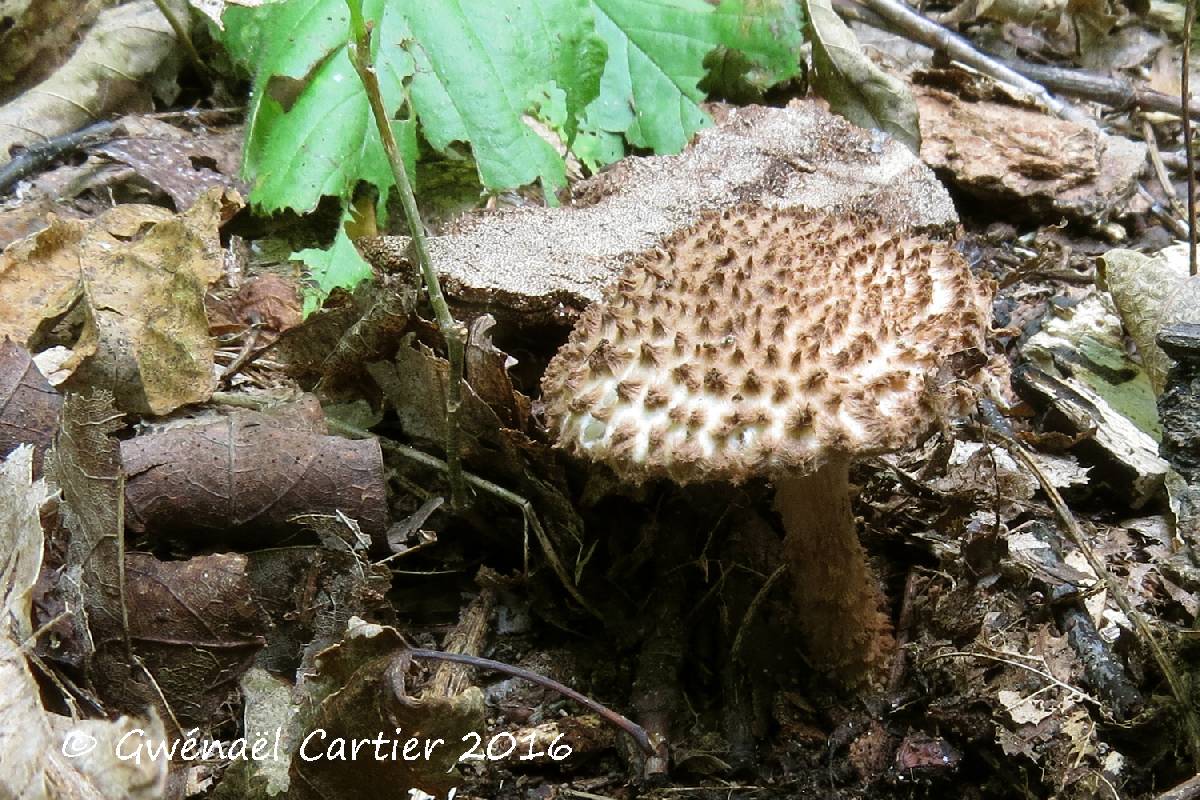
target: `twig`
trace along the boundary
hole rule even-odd
[[[1148,147],[1148,152],[1156,177],[1163,192],[1171,206],[1171,212],[1179,217],[1185,217],[1186,213],[1179,201],[1179,197],[1169,176],[1157,143],[1157,139],[1152,126],[1148,120],[1143,120],[1142,130],[1144,138]]]
[[[1176,217],[1171,210],[1165,207],[1154,198],[1140,183],[1137,188],[1139,196],[1149,204],[1151,213],[1170,229],[1174,236],[1185,241],[1188,235],[1188,229],[1181,217]]]
[[[1118,111],[1135,108],[1144,111],[1163,112],[1178,116],[1181,112],[1179,99],[1172,95],[1140,87],[1128,79],[1085,71],[1032,63],[1011,59],[996,59],[1021,75],[1042,85],[1048,89],[1081,99],[1101,103]],[[1188,114],[1195,119],[1200,119],[1200,105],[1193,104],[1188,107]]]
[[[27,177],[61,156],[109,136],[118,127],[116,122],[106,121],[93,124],[77,131],[50,139],[40,144],[29,147],[0,168],[0,194],[8,192],[15,183]]]
[[[173,30],[178,41],[182,44],[189,60],[202,76],[208,77],[212,73],[204,63],[196,49],[187,28],[164,0],[153,0],[154,4]],[[185,9],[189,7],[185,5]]]
[[[410,657],[447,661],[495,671],[521,678],[550,689],[580,704],[630,735],[642,750],[648,755],[653,755],[655,751],[645,730],[629,719],[589,698],[577,691],[552,679],[522,668],[485,658],[425,649],[416,648],[408,650]]]
[[[989,76],[1013,85],[1036,98],[1056,116],[1093,127],[1095,122],[1081,112],[1055,98],[1042,86],[1026,78],[1005,65],[975,49],[966,39],[919,14],[898,0],[858,0],[862,5],[875,13],[896,31],[911,39],[934,49],[944,51],[952,58]]]
[[[730,660],[735,663],[739,660],[744,634],[750,623],[767,597],[771,588],[787,571],[787,565],[781,565],[765,581],[748,606],[744,614],[731,649]]]
[[[911,636],[913,623],[913,606],[917,591],[917,571],[910,568],[906,577],[901,606],[896,626],[896,655],[893,660],[887,686],[889,693],[894,694],[898,692],[907,666],[908,654],[906,647]]]
[[[445,445],[452,507],[459,511],[465,507],[467,499],[459,449],[459,413],[462,403],[462,387],[466,330],[451,314],[428,251],[424,227],[404,162],[400,155],[391,127],[390,116],[385,107],[371,55],[370,42],[371,32],[362,15],[362,0],[346,0],[351,16],[351,40],[349,44],[352,61],[366,92],[381,140],[394,176],[410,231],[411,241],[436,318],[438,327],[446,343],[450,371],[446,404],[447,420]]]
[[[1178,705],[1195,768],[1200,769],[1200,718],[1190,701],[1186,687],[1142,614],[1131,604],[1119,583],[1112,577],[1104,563],[1097,557],[1087,541],[1084,532],[1057,490],[1020,442],[996,432],[1014,457],[1026,466],[1036,478],[1043,492],[1049,500],[1072,543],[1084,556],[1091,569],[1103,583],[1119,609],[1132,623],[1139,637],[1150,651]]]
[[[1189,271],[1192,276],[1197,275],[1196,199],[1195,167],[1190,118],[1186,112],[1190,99],[1189,74],[1192,31],[1195,21],[1197,0],[1188,0],[1186,10],[1183,37],[1183,45],[1181,71],[1181,87],[1180,106],[1184,111],[1182,117],[1183,140],[1187,166],[1187,210],[1189,257]]]
[[[1058,687],[1065,690],[1071,695],[1087,701],[1098,707],[1102,707],[1102,703],[1096,698],[1078,688],[1063,681],[1048,672],[1020,662],[1013,659],[981,652],[969,651],[950,651],[933,654],[927,658],[926,663],[950,657],[970,657],[984,659],[1022,669],[1038,676]]]
[[[1172,95],[1143,87],[1126,78],[1083,70],[1031,63],[1021,60],[991,56],[997,62],[1010,68],[1020,75],[1043,86],[1049,90],[1073,97],[1106,105],[1116,110],[1135,109],[1179,115],[1179,99]],[[842,16],[876,28],[890,29],[888,22],[877,14],[858,4],[859,0],[834,0],[835,9]],[[1200,120],[1200,104],[1193,104],[1188,107],[1192,117]]]
[[[477,489],[518,507],[522,513],[526,524],[534,532],[553,571],[572,598],[597,619],[603,619],[602,615],[582,596],[556,552],[530,502],[523,497],[483,478],[464,471],[462,475],[466,483]],[[446,462],[422,451],[377,436],[383,448],[435,470],[446,472],[451,468]],[[369,432],[330,418],[328,422],[330,430],[358,438],[369,438],[375,436]],[[214,393],[215,400],[218,393]]]

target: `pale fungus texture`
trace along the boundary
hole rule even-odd
[[[543,382],[547,421],[562,447],[591,460],[606,462],[629,481],[666,475],[680,483],[810,473],[831,459],[890,451],[909,446],[937,420],[957,398],[939,382],[939,369],[954,353],[983,351],[990,318],[989,291],[972,276],[963,258],[947,244],[847,215],[744,206],[710,214],[628,264],[620,278],[581,316],[569,340],[548,366]]]

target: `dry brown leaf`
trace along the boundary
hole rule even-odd
[[[91,25],[104,4],[101,0],[0,0],[0,88],[0,103],[4,103],[30,86],[45,79],[69,54],[81,28]]]
[[[40,476],[43,456],[50,445],[57,428],[62,399],[34,364],[27,351],[10,340],[4,339],[0,341],[0,457],[5,456],[19,444],[31,444],[36,446],[34,457],[34,476]]]
[[[217,228],[230,212],[240,206],[240,198],[213,190],[185,213],[176,216],[158,207],[138,205],[118,206],[91,222],[53,220],[48,228],[7,248],[0,257],[0,290],[9,302],[9,313],[0,322],[0,336],[8,336],[35,352],[58,342],[45,330],[70,310],[82,328],[62,369],[73,373],[65,388],[108,388],[122,410],[160,414],[209,398],[213,387],[212,348],[204,306],[205,292],[222,275],[222,259]]]
[[[298,429],[293,421],[253,412],[238,412],[218,421],[172,428],[162,432],[135,437],[122,443],[121,452],[129,478],[126,490],[127,525],[134,532],[193,538],[204,543],[240,535],[242,547],[272,542],[299,529],[292,519],[297,514],[344,514],[355,520],[373,540],[382,543],[389,523],[381,449],[376,439],[351,440]]]
[[[120,416],[112,408],[110,394],[98,392],[89,398],[70,394],[64,399],[61,427],[46,461],[47,477],[62,493],[60,514],[70,534],[66,561],[58,587],[59,593],[73,612],[70,619],[78,642],[86,649],[81,658],[86,665],[95,650],[95,641],[124,640],[126,612],[122,571],[124,552],[124,527],[121,513],[124,479],[117,442],[111,435],[121,427]]]
[[[138,727],[160,741],[165,734],[156,716],[144,721],[123,717],[115,721],[99,720],[76,721],[49,712],[42,706],[40,689],[28,665],[22,645],[33,632],[30,616],[30,597],[40,569],[44,542],[39,513],[47,494],[46,485],[31,480],[32,453],[29,447],[20,447],[0,465],[0,551],[10,555],[0,576],[0,730],[20,734],[5,736],[5,746],[0,749],[0,796],[36,800],[99,800],[116,797],[144,800],[161,797],[164,788],[167,762],[121,760],[116,757],[116,740]],[[69,758],[63,754],[94,741],[92,751]]]
[[[309,761],[294,759],[292,763],[292,784],[311,788],[314,797],[377,798],[380,786],[412,787],[441,796],[460,779],[452,772],[458,757],[464,751],[463,736],[472,731],[486,733],[483,692],[474,686],[455,696],[410,696],[405,693],[402,651],[407,645],[395,629],[352,619],[342,642],[318,655],[316,666],[323,696],[308,730],[323,730],[327,735],[308,752],[335,745],[337,738],[348,740],[400,729],[402,738],[443,739],[444,745],[431,751],[429,758],[412,761],[398,759],[348,761],[325,758]]]
[[[217,187],[248,191],[248,185],[239,179],[243,132],[238,128],[217,132],[206,129],[185,130],[147,116],[131,116],[120,120],[120,128],[126,135],[111,139],[93,148],[95,152],[132,167],[139,176],[168,194],[178,211],[191,208],[207,190]]]
[[[129,635],[134,654],[151,673],[175,717],[184,725],[208,725],[222,706],[231,701],[240,677],[263,646],[267,623],[253,597],[246,574],[247,556],[231,553],[199,556],[183,561],[160,561],[150,554],[133,553],[126,556],[125,573],[129,611]],[[128,656],[121,641],[97,639],[93,679],[110,705],[125,709],[145,707],[147,700],[158,701],[157,690],[148,696],[141,680],[129,680]]]
[[[11,147],[38,144],[49,138],[74,131],[126,107],[140,97],[147,106],[149,78],[166,60],[180,57],[173,31],[152,0],[135,0],[103,11],[69,60],[44,81],[0,108],[0,164],[8,163]],[[186,7],[182,0],[167,0],[174,13],[186,15]]]

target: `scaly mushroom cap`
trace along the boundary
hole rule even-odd
[[[989,291],[973,278],[963,258],[947,244],[891,230],[863,219],[803,211],[742,207],[708,215],[653,250],[634,259],[601,301],[589,307],[547,369],[542,384],[548,424],[562,446],[580,456],[609,463],[626,480],[668,476],[681,483],[812,472],[831,457],[885,452],[909,446],[927,431],[954,397],[935,397],[937,368],[961,350],[981,356],[990,318]]]

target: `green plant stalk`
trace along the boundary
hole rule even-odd
[[[182,45],[189,60],[202,76],[208,77],[212,74],[201,58],[194,45],[187,28],[174,12],[167,4],[165,0],[153,0],[154,4],[166,20],[174,32],[177,38]]]
[[[452,507],[459,511],[466,506],[466,485],[461,466],[459,413],[462,405],[462,392],[466,334],[464,326],[451,315],[428,251],[424,227],[404,162],[400,155],[383,100],[370,51],[370,30],[362,15],[361,0],[346,0],[350,11],[351,34],[350,49],[351,59],[364,87],[399,193],[411,234],[411,240],[440,332],[445,340],[449,363],[449,374],[446,404],[447,417],[445,446]]]

